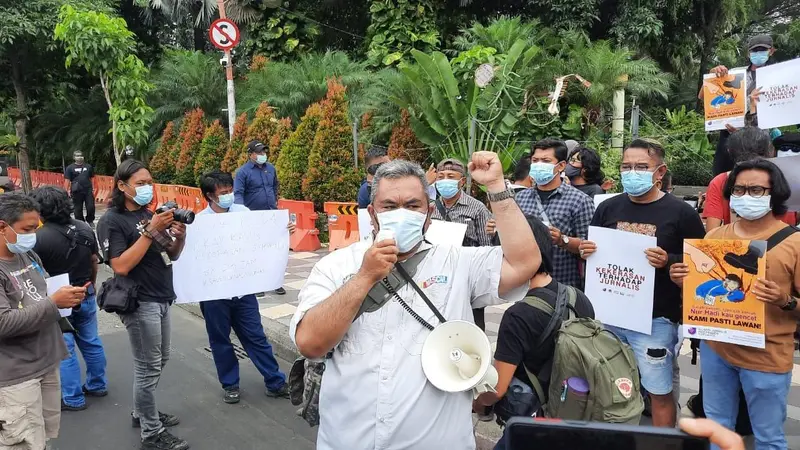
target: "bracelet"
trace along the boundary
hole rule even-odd
[[[148,230],[144,229],[140,232],[140,235],[150,239],[150,240],[154,240],[154,237]]]

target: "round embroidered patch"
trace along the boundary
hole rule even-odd
[[[630,399],[632,395],[633,385],[632,381],[627,378],[619,378],[614,381],[620,393],[627,399]]]

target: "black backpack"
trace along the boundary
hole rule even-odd
[[[752,427],[744,393],[740,388],[739,395],[739,409],[735,429],[736,433],[743,436],[753,435]],[[703,392],[702,375],[699,384],[698,393],[690,397],[687,402],[687,406],[692,413],[697,417],[702,418],[706,418],[703,405]],[[793,226],[788,226],[777,232],[770,237],[767,242],[767,251],[777,246],[784,240],[800,230]],[[691,345],[692,353],[691,364],[696,366],[698,352],[700,343],[700,339],[691,339]]]

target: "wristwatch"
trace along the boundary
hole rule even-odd
[[[570,239],[567,235],[563,234],[561,236],[561,240],[563,244],[562,248],[563,247],[565,247],[569,245]]]
[[[787,311],[794,311],[797,307],[797,299],[791,296],[790,296],[788,301],[785,305],[781,307],[782,310]]]
[[[506,189],[506,190],[496,193],[487,192],[487,197],[490,202],[497,202],[502,201],[508,199],[512,199],[515,197],[513,191]]]

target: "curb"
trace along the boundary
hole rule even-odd
[[[262,316],[262,322],[267,338],[273,349],[274,354],[278,357],[287,361],[293,361],[299,357],[299,355],[294,344],[289,337],[289,327],[276,320],[269,319]],[[476,450],[493,450],[501,434],[499,426],[494,423],[478,422],[475,426]],[[202,319],[203,319],[198,303],[189,303],[187,304],[174,304],[178,307]]]

